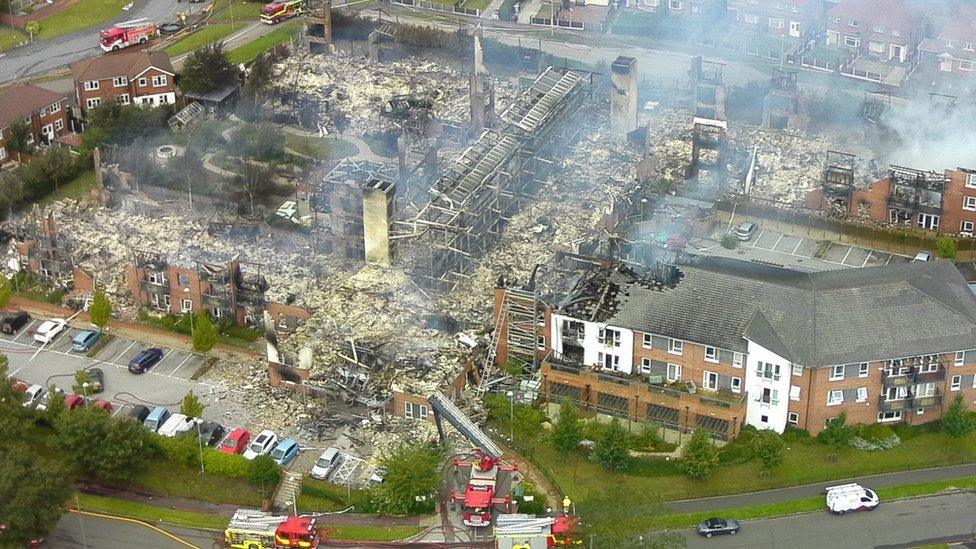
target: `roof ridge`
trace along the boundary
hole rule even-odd
[[[916,292],[930,298],[937,303],[943,308],[955,315],[971,322],[976,322],[976,319],[965,312],[958,309],[944,302],[942,298],[936,294],[927,291],[916,284],[916,279],[908,279],[903,281],[907,286]]]

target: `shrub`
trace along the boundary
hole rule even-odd
[[[866,439],[859,436],[851,436],[848,442],[850,446],[860,450],[869,451],[881,451],[890,449],[900,444],[901,440],[898,436],[892,433],[889,437],[875,440]]]
[[[781,436],[776,432],[769,430],[765,430],[758,434],[755,441],[756,453],[762,461],[764,469],[770,470],[782,463],[785,444]]]
[[[846,413],[842,412],[840,415],[833,419],[825,429],[819,433],[818,438],[822,443],[836,446],[845,445],[851,436],[851,428],[846,425]]]
[[[889,425],[874,423],[876,424],[865,425],[860,427],[855,434],[858,437],[870,442],[876,442],[889,439],[895,435],[894,431]]]
[[[238,454],[225,454],[211,448],[204,448],[204,466],[207,473],[228,478],[247,479],[251,477],[251,463]]]
[[[957,248],[955,239],[947,235],[944,235],[939,237],[936,244],[937,253],[938,257],[953,260],[956,258],[956,250]]]
[[[730,234],[724,234],[721,239],[721,243],[722,247],[730,250],[734,249],[738,246],[739,242],[738,238],[734,235]]]
[[[185,433],[183,436],[171,437],[154,436],[156,444],[161,451],[165,458],[177,464],[189,467],[199,467],[199,443],[194,436]],[[196,434],[194,430],[193,435]]]
[[[613,418],[598,440],[590,456],[591,461],[598,463],[610,471],[622,470],[628,467],[630,463],[630,458],[627,440],[628,436],[621,426],[617,418]]]
[[[518,512],[533,515],[540,515],[545,512],[548,504],[548,500],[546,494],[535,489],[534,485],[526,481],[522,481],[525,488],[524,496],[531,496],[531,501],[519,501],[518,506]]]
[[[968,413],[965,402],[962,395],[957,395],[946,412],[942,417],[941,422],[942,431],[951,437],[958,438],[970,434],[974,429],[974,423],[972,415]]]
[[[788,425],[784,431],[782,436],[784,441],[788,443],[803,442],[809,441],[811,437],[809,431],[790,425]]]
[[[552,442],[557,451],[563,454],[571,452],[578,447],[581,437],[581,428],[579,418],[579,412],[575,405],[567,400],[564,400],[561,405],[558,418],[553,427],[552,436]]]
[[[250,482],[254,484],[261,484],[272,485],[277,484],[281,476],[281,470],[271,457],[267,455],[260,455],[250,462]]]
[[[678,466],[684,474],[693,479],[702,479],[707,478],[719,463],[718,451],[713,444],[709,433],[702,429],[697,429],[682,449],[682,458]]]

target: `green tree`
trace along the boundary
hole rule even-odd
[[[18,120],[10,125],[9,132],[10,137],[5,142],[5,147],[8,152],[15,152],[29,155],[34,153],[34,145],[31,143],[32,131],[31,127],[23,120]]]
[[[277,484],[280,479],[282,473],[280,468],[270,456],[266,455],[260,455],[251,461],[250,470],[250,481],[255,484],[260,484],[266,486],[272,486]]]
[[[30,540],[47,537],[52,532],[63,513],[62,509],[72,492],[72,478],[62,465],[32,452],[26,445],[19,444],[0,453],[0,517],[6,528],[0,535],[0,547],[27,547]]]
[[[0,452],[1,454],[5,444],[27,439],[29,420],[26,409],[22,405],[24,399],[23,394],[16,390],[11,383],[7,382],[8,377],[8,360],[6,355],[0,354]]]
[[[150,434],[137,422],[113,418],[102,410],[94,408],[86,408],[61,414],[55,421],[55,445],[67,462],[86,475],[108,481],[128,481],[144,471],[156,449]]]
[[[264,167],[245,162],[242,167],[242,175],[235,178],[235,183],[240,189],[242,198],[246,195],[250,213],[254,215],[254,208],[255,198],[264,196],[274,189],[274,183],[272,171]],[[242,203],[239,199],[238,204]]]
[[[191,389],[184,397],[181,403],[180,413],[193,418],[200,418],[202,415],[205,407]]]
[[[6,308],[12,295],[13,289],[10,279],[0,273],[0,308]]]
[[[35,198],[41,197],[60,187],[60,185],[74,178],[78,171],[78,167],[68,149],[62,146],[50,146],[44,155],[34,157],[29,164],[21,170],[20,175],[31,196]]]
[[[683,446],[679,469],[688,477],[694,479],[706,479],[719,463],[718,450],[712,442],[709,432],[703,429],[696,429],[690,438]]]
[[[14,206],[18,205],[26,196],[26,188],[24,182],[14,173],[8,171],[0,172],[0,204],[7,206],[8,217],[12,217]]]
[[[553,428],[552,438],[554,447],[561,453],[565,454],[571,452],[577,448],[581,439],[581,429],[579,417],[579,409],[566,399],[561,404],[558,418]]]
[[[975,427],[972,415],[967,409],[966,403],[962,395],[957,395],[946,412],[942,417],[941,422],[941,427],[943,431],[950,436],[956,438],[962,437],[972,433]]]
[[[841,412],[837,417],[830,420],[825,429],[819,433],[817,439],[824,443],[835,446],[840,446],[846,444],[851,436],[851,432],[850,427],[846,425],[846,412]]]
[[[215,345],[218,337],[213,325],[209,317],[205,311],[202,309],[195,314],[195,324],[193,328],[192,341],[194,350],[200,352],[209,352]]]
[[[82,148],[92,148],[104,142],[123,145],[127,145],[137,140],[151,137],[158,134],[160,130],[167,127],[167,121],[170,116],[172,107],[167,105],[155,107],[144,105],[121,105],[115,102],[107,102],[88,112],[89,122],[82,136]],[[93,135],[89,135],[93,130],[97,130]]]
[[[785,444],[781,436],[773,430],[761,430],[755,437],[753,442],[755,452],[759,457],[763,464],[764,469],[770,470],[781,464],[783,460],[783,452],[785,448]]]
[[[613,418],[607,426],[593,448],[590,459],[607,469],[613,471],[621,470],[627,468],[630,462],[628,439],[628,434],[621,426],[617,418]]]
[[[244,89],[250,96],[255,97],[267,91],[273,79],[273,66],[269,56],[265,53],[257,56],[249,68],[245,82]]]
[[[254,159],[264,161],[278,160],[284,157],[284,135],[275,127],[269,124],[257,123],[247,123],[240,126],[231,137],[230,149],[232,153],[246,159]]]
[[[77,395],[90,396],[90,392],[84,385],[89,382],[88,374],[83,368],[75,371],[73,386],[72,384],[72,392]]]
[[[64,395],[60,393],[55,385],[51,384],[47,387],[48,396],[46,399],[46,406],[41,417],[47,424],[53,426],[61,416],[65,415],[67,408],[64,399]]]
[[[34,37],[40,30],[40,26],[39,22],[35,21],[30,21],[25,24],[24,30],[30,34],[30,39],[33,44]]]
[[[94,294],[90,305],[88,311],[91,321],[94,325],[98,326],[100,330],[104,330],[107,325],[112,313],[112,305],[101,288],[97,288]]]
[[[371,488],[371,500],[374,504],[377,512],[384,514],[402,515],[428,512],[432,510],[441,481],[441,471],[442,454],[440,450],[426,445],[418,444],[400,446],[394,450],[381,461],[387,472],[383,483]]]
[[[955,239],[947,235],[943,235],[938,238],[936,242],[936,248],[938,257],[953,260],[956,258],[956,250],[957,248]]]
[[[239,68],[230,62],[225,51],[223,42],[219,41],[198,49],[189,55],[184,62],[181,77],[179,84],[184,93],[188,92],[205,93],[237,82],[239,75]]]

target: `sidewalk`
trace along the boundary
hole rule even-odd
[[[819,496],[824,494],[826,487],[856,482],[873,489],[976,476],[976,464],[960,465],[864,476],[821,483],[743,494],[686,500],[674,501],[666,503],[668,511],[674,513],[688,513],[709,511],[783,502]]]

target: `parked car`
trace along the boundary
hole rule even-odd
[[[144,423],[150,412],[149,408],[143,405],[134,405],[132,409],[129,412],[126,417],[132,418],[140,423]]]
[[[919,250],[914,257],[911,262],[927,262],[933,260],[933,255],[931,252],[923,250]]]
[[[89,385],[88,391],[92,394],[99,393],[104,390],[104,372],[99,368],[91,368],[86,371]]]
[[[43,411],[47,409],[48,403],[50,403],[52,399],[57,398],[64,399],[64,391],[56,386],[54,392],[48,391],[44,398],[36,405],[36,409]]]
[[[160,361],[163,355],[163,351],[158,348],[149,348],[138,353],[130,362],[127,369],[132,373],[138,374],[142,374]]]
[[[288,465],[299,453],[299,445],[292,438],[287,438],[279,442],[270,455],[278,465],[283,467]]]
[[[34,384],[30,386],[25,393],[26,398],[23,404],[24,407],[30,407],[28,408],[37,407],[47,395],[47,390],[43,386]]]
[[[170,416],[169,410],[161,406],[153,409],[146,418],[144,424],[145,427],[152,432],[158,432]]]
[[[271,452],[277,442],[277,437],[271,430],[262,430],[259,434],[248,446],[244,452],[243,457],[248,460],[252,460],[261,455],[266,455]]]
[[[741,241],[747,241],[751,239],[753,235],[757,230],[758,226],[751,222],[741,222],[734,230],[734,235]]]
[[[243,452],[250,440],[250,434],[246,429],[240,428],[235,428],[223,441],[220,445],[219,451],[226,454],[239,454]]]
[[[34,333],[34,340],[43,344],[49,343],[58,335],[65,330],[67,323],[66,319],[56,318],[43,322]]]
[[[217,422],[205,422],[200,427],[199,437],[202,443],[208,446],[214,446],[220,442],[225,433],[225,428]]]
[[[109,401],[102,399],[97,399],[88,406],[96,408],[101,409],[109,413],[113,412],[113,405]]]
[[[698,523],[696,529],[699,534],[709,538],[718,534],[726,534],[735,535],[740,530],[740,524],[736,521],[732,519],[725,519],[714,517]]]
[[[15,391],[22,393],[26,393],[30,387],[27,383],[17,380],[12,380],[12,386]]]
[[[65,405],[68,410],[73,410],[82,408],[86,405],[86,401],[83,397],[76,395],[69,395],[65,397]]]
[[[333,468],[338,464],[340,452],[335,447],[330,447],[321,454],[310,471],[310,476],[319,480],[326,480]]]
[[[179,413],[176,413],[171,415],[159,429],[158,434],[165,437],[176,437],[189,431],[195,424],[195,419]]]
[[[14,312],[4,315],[2,320],[0,320],[0,332],[8,334],[14,334],[30,322],[31,318],[28,313],[21,311]]]
[[[862,511],[874,509],[880,504],[879,498],[875,492],[856,483],[841,485],[826,488],[826,502],[828,510],[834,514],[842,514],[853,511]]]
[[[88,352],[101,337],[101,332],[94,330],[84,330],[75,335],[72,341],[72,350],[78,352]]]

